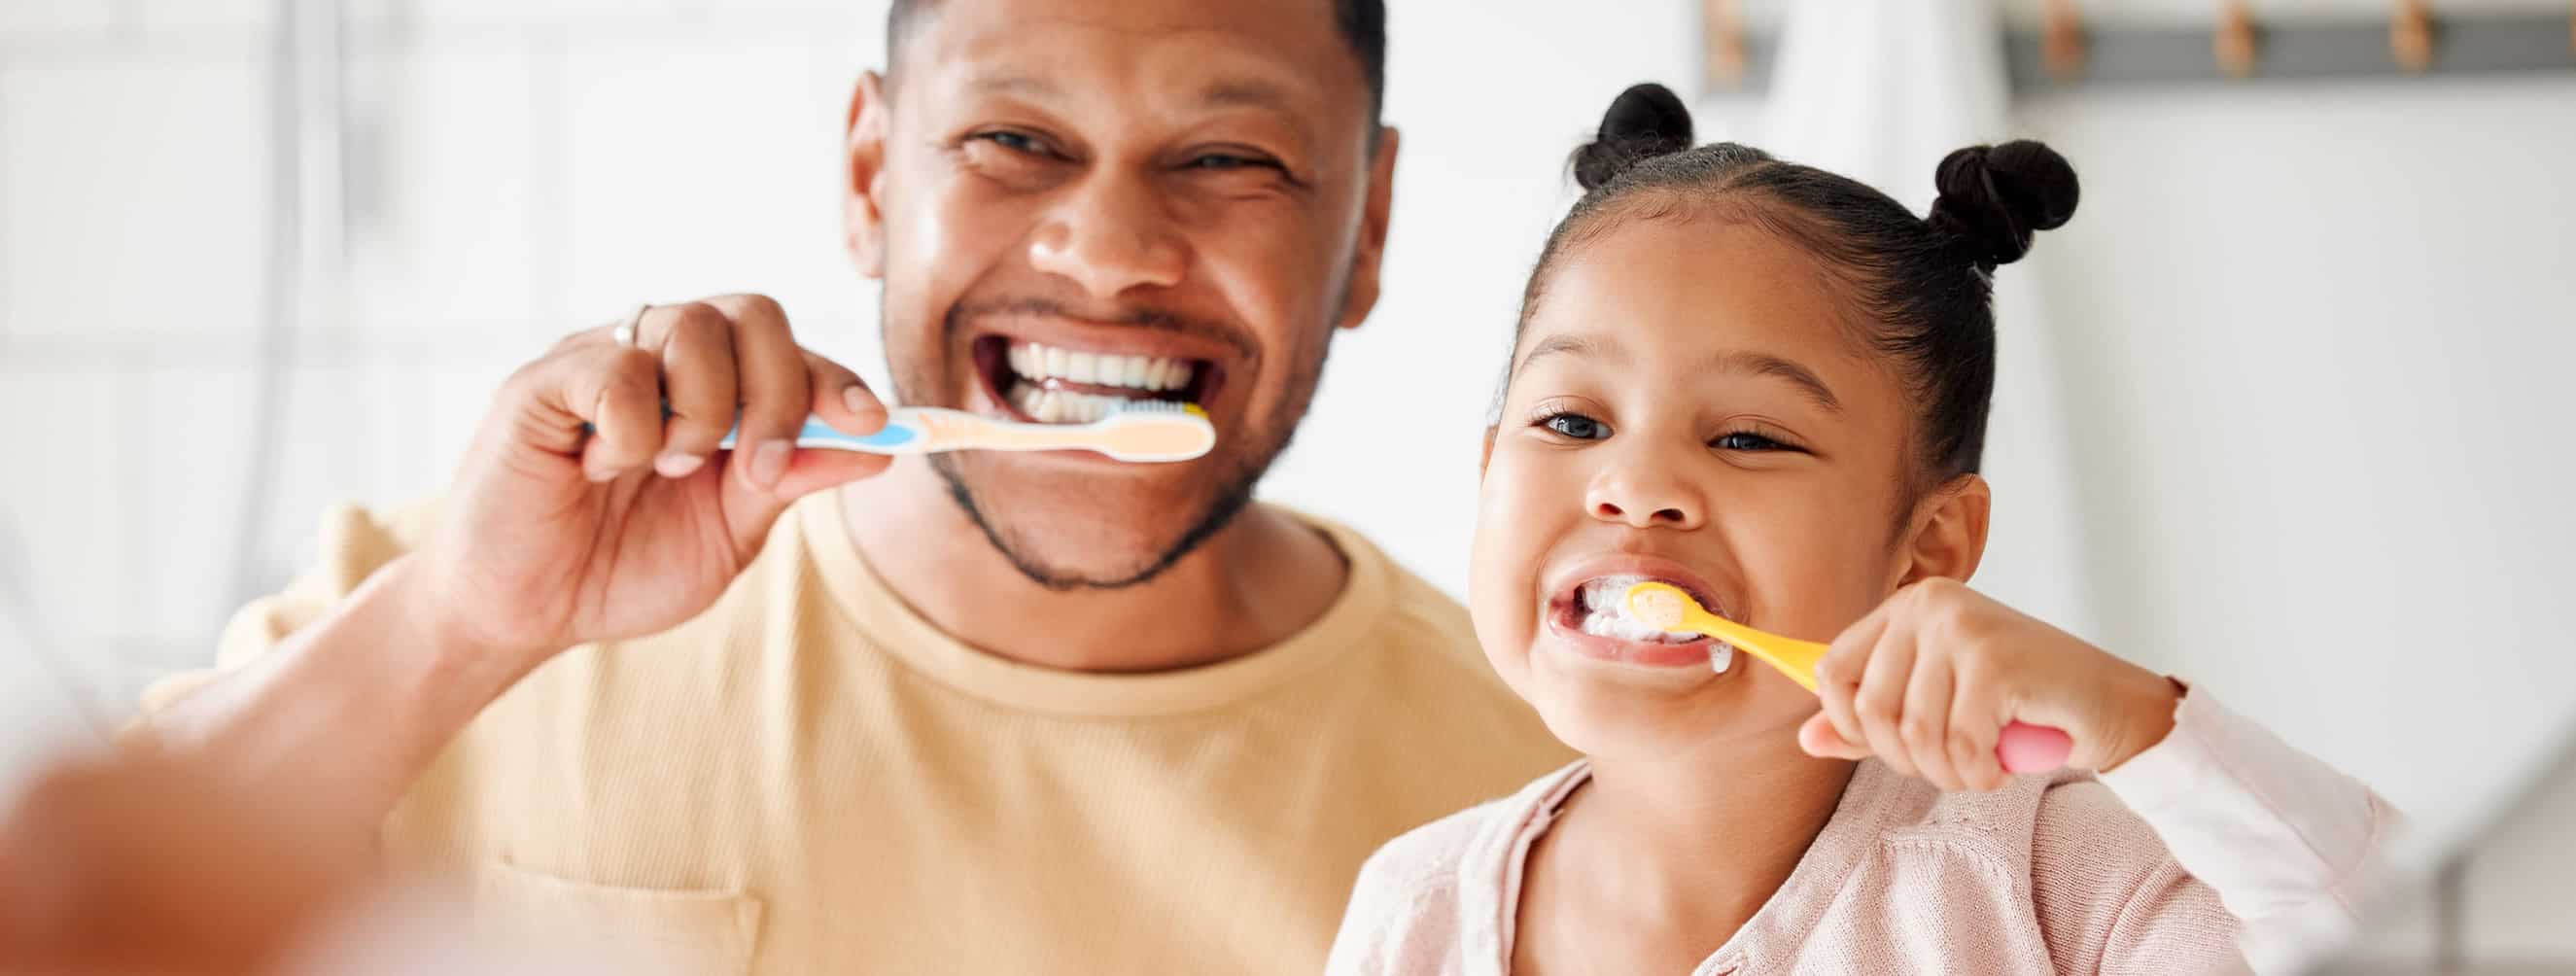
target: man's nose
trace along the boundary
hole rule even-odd
[[[1030,259],[1037,270],[1071,279],[1095,298],[1112,298],[1138,286],[1165,287],[1177,285],[1185,274],[1189,256],[1174,221],[1150,185],[1136,177],[1104,172],[1090,175],[1063,200],[1031,242]]]
[[[1659,463],[1651,457],[1625,459],[1600,473],[1589,489],[1585,503],[1593,518],[1638,528],[1697,529],[1704,523],[1707,508],[1705,497],[1698,487],[1671,463]]]

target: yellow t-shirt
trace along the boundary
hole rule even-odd
[[[573,648],[503,695],[448,748],[381,827],[393,864],[463,876],[489,914],[552,935],[602,937],[676,956],[690,973],[1320,973],[1358,867],[1377,846],[1412,827],[1512,790],[1573,758],[1481,660],[1462,608],[1345,528],[1316,522],[1350,563],[1346,588],[1320,618],[1276,647],[1215,665],[1154,675],[1093,675],[1027,666],[971,649],[930,625],[880,583],[845,532],[837,493],[821,493],[794,506],[751,566],[707,613],[653,638]],[[219,659],[233,665],[272,645],[419,539],[426,510],[387,519],[349,508],[325,524],[323,567],[285,592],[247,607],[227,631]]]

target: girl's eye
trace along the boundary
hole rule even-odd
[[[1720,450],[1757,452],[1785,450],[1785,446],[1769,438],[1750,432],[1739,431],[1726,434],[1712,442],[1712,446]]]
[[[1543,419],[1542,425],[1550,431],[1570,439],[1588,441],[1605,439],[1610,434],[1607,425],[1589,417],[1573,413],[1557,413]]]

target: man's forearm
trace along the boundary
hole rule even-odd
[[[148,718],[139,732],[156,746],[207,765],[253,789],[292,799],[329,824],[345,824],[355,835],[368,835],[447,745],[480,711],[526,673],[528,666],[501,656],[474,652],[421,626],[412,606],[411,558],[387,564],[331,610],[246,666],[222,675]]]

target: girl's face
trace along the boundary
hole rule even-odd
[[[1804,689],[1744,654],[1714,673],[1707,643],[1669,644],[1613,624],[1617,592],[1636,577],[1665,580],[1693,593],[1714,613],[1782,635],[1826,642],[1912,576],[1967,574],[1982,542],[1982,507],[1971,531],[1961,532],[1957,491],[1911,505],[1913,402],[1892,367],[1859,342],[1816,260],[1757,227],[1712,215],[1629,221],[1561,256],[1521,338],[1497,428],[1490,432],[1472,567],[1470,602],[1478,637],[1498,671],[1566,743],[1592,756],[1716,748],[1762,735],[1788,738],[1817,705]]]

